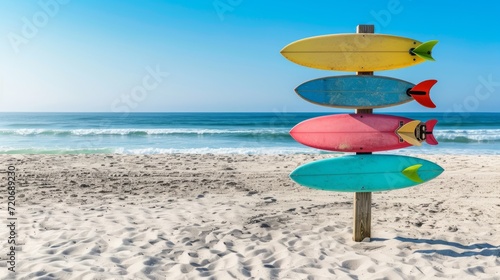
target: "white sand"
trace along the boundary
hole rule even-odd
[[[239,155],[169,155],[147,156],[95,155],[37,156],[0,156],[2,191],[0,195],[2,226],[7,223],[6,167],[11,163],[17,168],[17,230],[16,279],[321,279],[500,279],[500,156],[420,156],[442,165],[446,170],[440,177],[428,183],[412,188],[373,194],[371,242],[352,242],[352,193],[337,193],[307,189],[291,182],[287,175],[298,165],[330,155],[249,156]],[[1,226],[0,279],[11,279],[6,262],[8,228]]]

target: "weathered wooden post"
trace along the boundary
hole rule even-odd
[[[353,236],[353,240],[357,242],[363,241],[366,238],[371,238],[371,204],[372,192],[356,192],[354,195],[354,207]],[[374,25],[357,25],[357,33],[374,33]],[[374,109],[356,109],[355,112],[357,114],[371,114]],[[357,72],[357,75],[373,75],[373,71],[369,72]],[[370,153],[355,153],[358,154],[372,154]]]

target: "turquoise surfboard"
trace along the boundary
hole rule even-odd
[[[372,192],[394,190],[414,186],[428,181],[440,175],[444,170],[438,165],[429,161],[413,157],[393,155],[355,155],[326,159],[308,163],[298,167],[290,174],[290,178],[298,184],[312,188],[331,191],[346,192]]]
[[[426,107],[432,108],[436,107],[430,98],[430,90],[437,80],[426,80],[416,85],[402,80],[380,76],[345,75],[345,76],[326,77],[312,80],[299,85],[295,90],[298,95],[307,101],[316,104],[330,107],[356,109],[357,108],[380,108],[398,105],[415,100],[422,105]]]

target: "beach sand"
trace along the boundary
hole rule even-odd
[[[10,279],[15,275],[7,270],[8,246],[6,172],[9,165],[16,167],[16,279],[322,279],[500,279],[500,156],[471,156],[433,155],[419,156],[440,164],[446,171],[436,179],[416,187],[372,194],[372,238],[370,242],[352,242],[353,194],[314,190],[296,185],[288,177],[288,173],[301,164],[333,155],[175,155],[0,155],[1,182],[0,207],[1,230],[0,279]]]

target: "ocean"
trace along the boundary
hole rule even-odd
[[[329,114],[327,113],[133,113],[129,114],[117,113],[0,113],[0,154],[7,154],[135,154],[203,153],[264,154],[328,153],[298,144],[287,133],[295,124],[310,118]],[[438,119],[434,134],[439,142],[438,146],[431,146],[424,143],[422,146],[384,152],[394,154],[500,154],[500,113],[394,113],[390,115],[402,116],[423,121]]]

